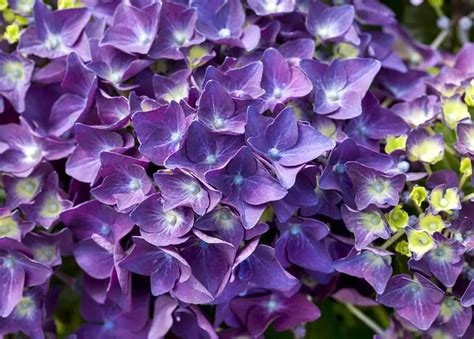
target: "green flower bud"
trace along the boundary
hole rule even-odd
[[[453,129],[457,127],[457,123],[465,119],[470,118],[470,116],[467,105],[461,101],[458,95],[456,95],[450,98],[449,98],[443,103],[443,107],[442,109],[443,113],[443,117],[448,126]]]
[[[409,220],[409,216],[407,212],[403,210],[401,206],[397,204],[390,212],[390,213],[385,214],[387,220],[391,229],[395,232],[399,230],[404,229],[408,224]]]
[[[419,258],[420,258],[426,253],[434,247],[435,245],[434,241],[430,234],[424,231],[420,230],[411,230],[408,235],[408,249],[413,253]]]
[[[472,175],[472,167],[471,160],[468,158],[463,158],[460,163],[460,173],[463,175],[468,177]]]
[[[406,147],[407,135],[402,135],[397,137],[395,136],[388,136],[386,139],[385,151],[388,155],[389,154],[397,150],[405,150]]]
[[[425,187],[416,185],[416,187],[415,185],[410,193],[409,197],[417,206],[421,206],[422,202],[425,201],[428,195],[428,192]]]
[[[400,241],[396,244],[395,249],[396,252],[404,255],[410,257],[411,255],[411,253],[408,247],[408,242],[404,240]]]
[[[447,226],[440,215],[425,214],[421,214],[419,217],[419,227],[423,230],[431,234],[436,233],[434,232],[439,232]]]

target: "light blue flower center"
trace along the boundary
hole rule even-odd
[[[298,235],[300,233],[301,229],[301,225],[297,224],[291,224],[290,228],[289,229],[290,234],[293,235]]]
[[[382,193],[384,191],[385,187],[383,183],[379,181],[378,181],[372,185],[373,188],[375,192],[380,193]]]
[[[370,219],[370,220],[373,225],[377,225],[379,224],[381,220],[380,216],[379,216],[375,214],[371,216]]]
[[[238,174],[236,175],[235,175],[233,179],[233,183],[238,186],[241,186],[242,185],[244,181],[244,177],[242,175]]]
[[[278,306],[279,306],[277,301],[272,299],[268,301],[266,306],[268,311],[271,313],[277,310]]]
[[[188,184],[186,190],[187,188],[187,192],[192,195],[197,195],[200,191],[201,190],[199,184],[196,183],[196,182],[192,182]]]
[[[172,142],[176,142],[180,140],[181,138],[181,134],[178,132],[173,132],[171,135],[170,139]]]
[[[166,223],[173,226],[176,225],[177,221],[177,216],[174,212],[170,211],[169,211],[165,213],[165,219]]]
[[[62,44],[61,37],[60,37],[56,35],[49,35],[46,40],[44,44],[46,48],[53,51],[59,49]]]
[[[130,181],[129,186],[130,190],[133,191],[137,191],[141,188],[141,184],[139,179],[135,178],[134,178]]]
[[[15,264],[15,259],[13,257],[9,256],[3,258],[3,267],[7,268],[12,268]]]
[[[420,286],[415,284],[414,284],[410,286],[410,292],[415,293],[419,291],[420,290]]]
[[[115,328],[115,324],[114,320],[107,320],[106,322],[105,320],[103,327],[105,330],[109,330],[109,331],[114,329]]]
[[[337,174],[341,174],[345,173],[345,168],[344,164],[336,164],[334,167],[334,169]]]
[[[340,100],[339,93],[337,91],[333,90],[330,90],[325,93],[326,95],[327,100],[332,103],[335,103],[339,101]]]
[[[104,236],[106,236],[110,234],[111,230],[109,226],[105,224],[103,224],[100,228],[99,233]]]
[[[435,250],[435,255],[439,257],[443,257],[445,253],[444,249],[443,248],[439,248]]]
[[[218,33],[219,37],[223,38],[227,38],[230,37],[231,33],[230,29],[229,29],[225,27],[221,29],[220,29]]]
[[[199,246],[200,248],[206,250],[204,249],[208,249],[209,246],[210,245],[202,240],[199,241]]]
[[[217,158],[214,154],[210,154],[206,156],[205,163],[209,165],[213,165],[217,162]]]
[[[277,148],[273,147],[268,151],[268,155],[271,159],[276,161],[280,159],[281,158],[281,154],[279,150]]]
[[[410,168],[410,164],[406,161],[400,161],[397,165],[398,170],[399,170],[404,173],[408,172],[408,171]]]
[[[278,87],[273,90],[273,97],[275,97],[277,99],[281,99],[283,95],[283,91],[279,88]]]
[[[173,37],[177,45],[182,46],[187,40],[187,36],[185,32],[183,32],[177,31],[173,33]]]
[[[215,119],[214,117],[213,124],[214,128],[219,129],[224,127],[225,123],[224,124],[224,119],[220,118],[221,117],[216,117]]]

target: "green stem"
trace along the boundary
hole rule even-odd
[[[474,193],[473,193],[466,195],[462,200],[462,202],[471,201],[469,200],[474,199]]]
[[[450,146],[445,143],[445,151],[451,155],[456,156],[456,151]]]
[[[469,175],[465,175],[463,174],[460,180],[459,185],[458,187],[460,191],[461,191],[464,185],[469,177]]]
[[[429,175],[431,176],[433,172],[432,171],[430,166],[429,165],[429,164],[423,162],[423,166],[425,170],[428,174]]]
[[[351,304],[347,304],[347,303],[343,305],[345,305],[351,313],[355,316],[370,328],[378,335],[382,337],[384,334],[384,330],[376,323],[362,312],[354,306]]]
[[[448,36],[450,32],[450,29],[446,29],[441,31],[440,32],[433,41],[430,46],[431,48],[436,49],[439,47]]]
[[[406,233],[405,232],[404,229],[400,229],[402,230],[399,230],[390,238],[381,245],[382,250],[383,249],[387,249],[388,248],[394,243],[402,236]]]

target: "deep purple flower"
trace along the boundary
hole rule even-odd
[[[234,214],[228,207],[218,207],[196,220],[194,227],[202,231],[211,237],[220,239],[231,244],[235,247],[238,247],[244,239],[244,229],[241,221],[238,215]]]
[[[161,6],[161,2],[151,3],[148,7],[140,8],[124,4],[120,4],[115,11],[112,24],[107,30],[100,43],[101,46],[112,46],[126,53],[133,54],[148,54],[157,32]]]
[[[297,173],[301,170],[301,166],[307,162],[313,160],[334,147],[334,142],[318,132],[311,126],[297,121],[293,109],[286,108],[271,122],[259,136],[249,138],[248,142],[254,150],[272,164],[281,183],[284,187],[289,188],[295,183]]]
[[[390,278],[393,270],[391,264],[391,253],[387,251],[373,248],[368,248],[359,252],[354,249],[344,258],[337,260],[334,264],[334,268],[338,271],[353,276],[365,279],[375,290],[379,294],[383,293]]]
[[[35,64],[30,60],[22,57],[16,54],[7,54],[0,51],[0,94],[9,100],[15,110],[21,113],[25,108],[25,99],[26,93],[30,86],[30,82]]]
[[[146,331],[145,327],[147,323],[149,308],[149,298],[145,295],[135,296],[132,300],[131,309],[127,310],[123,310],[119,306],[108,300],[103,304],[98,303],[86,296],[81,297],[81,313],[86,322],[78,331],[78,338],[95,338],[93,337],[109,338],[146,337]]]
[[[184,140],[185,135],[189,122],[184,113],[180,105],[173,101],[169,106],[162,106],[158,109],[149,111],[136,113],[132,119],[140,144],[139,151],[146,157],[156,164],[161,165],[166,161],[168,157],[177,151]]]
[[[107,45],[100,47],[97,39],[90,39],[89,42],[91,46],[92,61],[86,65],[90,69],[99,77],[119,90],[127,90],[138,86],[136,85],[124,84],[124,82],[128,80],[140,72],[151,64],[151,61],[143,59],[137,59],[132,56],[121,51],[112,46]]]
[[[393,159],[388,156],[371,150],[365,147],[358,145],[350,138],[341,143],[331,152],[328,163],[323,172],[319,181],[319,186],[323,189],[327,190],[332,189],[341,193],[346,203],[355,206],[353,199],[354,193],[352,182],[346,170],[346,163],[351,162],[355,162],[381,172],[387,171],[393,164]]]
[[[441,304],[444,294],[440,289],[429,280],[420,275],[415,275],[414,280],[404,273],[393,277],[389,280],[385,292],[377,297],[377,301],[386,306],[393,307],[398,315],[421,330],[427,330],[433,323],[437,317],[441,308]]]
[[[188,130],[187,137],[184,141],[178,152],[174,153],[166,160],[165,165],[170,168],[180,167],[190,171],[199,178],[203,179],[205,173],[211,170],[224,167],[235,155],[243,145],[243,141],[241,137],[237,136],[227,136],[212,132],[199,122],[193,121]]]
[[[242,7],[242,3],[237,0],[228,0],[224,2],[213,1],[213,2],[199,0],[192,3],[197,8],[198,18],[196,25],[198,31],[204,35],[207,39],[212,41],[217,44],[221,44],[244,48],[249,51],[254,49],[258,44],[260,37],[260,30],[258,26],[254,25],[249,25],[243,28],[245,20],[245,14]]]
[[[345,164],[345,169],[352,181],[355,194],[355,203],[358,209],[361,210],[366,208],[370,205],[373,204],[381,208],[389,206],[396,206],[398,203],[400,194],[404,186],[406,178],[404,174],[388,175],[369,167],[356,162],[349,162]]]
[[[82,240],[90,239],[94,235],[98,235],[110,242],[116,244],[133,228],[133,222],[127,214],[118,212],[109,206],[103,204],[96,200],[91,200],[76,206],[62,213],[60,217],[62,222],[71,229],[76,240]]]
[[[465,249],[459,242],[453,239],[448,239],[438,233],[433,235],[436,242],[436,247],[423,256],[420,263],[427,265],[428,270],[440,281],[447,287],[453,287],[458,277],[462,271],[464,263],[462,259]]]
[[[185,338],[196,335],[212,339],[217,339],[218,337],[213,327],[206,318],[197,306],[191,305],[183,305],[167,295],[162,295],[155,300],[154,308],[155,310],[154,316],[151,323],[148,336],[154,338],[160,338],[165,336],[170,332],[177,336]]]
[[[48,233],[44,232],[38,233],[28,233],[24,238],[23,242],[31,251],[35,260],[51,267],[61,265],[62,261],[61,256],[66,256],[72,254],[73,241],[71,232],[68,228],[64,228],[60,231],[55,233]]]
[[[22,244],[15,240],[7,238],[0,238],[0,297],[0,317],[7,317],[14,312],[15,314],[15,308],[22,299],[23,289],[25,287],[37,286],[44,283],[48,279],[52,273],[51,269],[47,266],[32,259],[32,255],[29,249]]]
[[[21,204],[30,202],[40,193],[45,182],[51,177],[53,169],[49,163],[45,162],[35,167],[34,171],[26,177],[20,177],[4,175],[2,178],[6,195],[6,206],[11,209],[18,207]]]
[[[344,128],[344,132],[355,141],[359,144],[378,151],[380,146],[378,141],[384,139],[388,136],[398,136],[407,133],[409,129],[408,125],[399,117],[387,109],[381,107],[377,100],[372,94],[368,93],[362,101],[362,113],[361,115],[350,120]]]
[[[141,238],[135,237],[133,246],[130,253],[120,262],[120,266],[131,272],[143,275],[150,276],[151,291],[154,296],[159,296],[172,290],[177,282],[183,282],[190,278],[191,273],[191,269],[188,263],[173,249],[160,248],[145,241]]]
[[[286,223],[276,223],[280,232],[280,236],[277,241],[275,247],[277,257],[284,267],[290,266],[292,264],[311,270],[326,273],[333,271],[332,259],[323,241],[323,239],[328,235],[329,231],[328,227],[323,223],[317,220],[292,217]]]
[[[91,15],[89,11],[84,8],[80,8],[52,11],[46,5],[41,2],[36,2],[34,8],[34,25],[27,28],[21,36],[18,46],[19,53],[32,54],[44,58],[49,58],[53,59],[65,56],[74,51],[78,53],[83,60],[90,60],[90,53],[86,35],[82,33]]]
[[[282,198],[286,195],[287,191],[268,173],[260,162],[254,158],[250,149],[244,146],[223,169],[213,171],[206,173],[206,178],[210,184],[220,190],[223,194],[223,202],[235,207],[238,211],[242,219],[242,222],[245,228],[250,228],[254,226],[263,212],[268,202],[277,200]]]
[[[117,133],[98,127],[89,126],[81,124],[76,124],[74,129],[77,142],[77,145],[74,151],[68,159],[66,163],[66,173],[77,180],[82,182],[91,183],[95,182],[97,176],[101,165],[100,155],[104,152],[112,151],[119,152],[127,149],[126,140],[126,135],[123,136]]]
[[[23,119],[20,124],[10,124],[0,125],[0,171],[13,174],[17,176],[24,177],[28,176],[43,159],[52,160],[60,159],[70,154],[73,149],[73,145],[67,142],[39,137],[31,129]]]
[[[237,111],[236,106],[232,98],[218,82],[212,81],[208,81],[200,99],[197,114],[198,117],[201,122],[212,131],[224,134],[243,134],[245,130],[245,126],[247,118],[246,111]]]
[[[277,104],[284,104],[289,100],[295,98],[303,97],[310,93],[312,89],[311,83],[309,80],[299,67],[290,65],[287,61],[277,50],[270,48],[265,51],[262,58],[263,66],[263,74],[261,86],[265,91],[263,98],[265,100],[267,109],[273,110]]]
[[[41,339],[45,337],[42,325],[44,314],[44,307],[42,297],[42,288],[32,288],[24,291],[20,291],[20,298],[13,310],[7,317],[0,317],[0,335],[17,333],[21,331],[33,339]]]
[[[360,115],[362,111],[361,103],[363,98],[368,90],[371,83],[381,66],[378,60],[357,58],[356,59],[336,60],[328,65],[315,60],[301,60],[301,66],[313,84],[314,100],[314,112],[318,114],[327,115],[332,118],[337,119],[349,119]]]
[[[235,98],[249,98],[256,99],[265,93],[264,89],[261,88],[261,82],[263,74],[263,66],[262,62],[258,61],[257,62],[253,62],[241,67],[230,69],[224,72],[216,68],[212,65],[206,68],[205,76],[203,82],[206,85],[208,81],[213,80],[221,84],[229,94]]]
[[[171,171],[167,170],[161,170],[154,174],[153,177],[163,197],[164,201],[163,209],[167,210],[182,206],[187,206],[192,207],[195,212],[199,215],[204,215],[215,208],[221,198],[222,194],[205,183],[185,172],[180,170],[175,170]]]
[[[98,200],[109,205],[117,205],[117,210],[122,211],[127,210],[139,203],[143,201],[152,189],[152,183],[145,170],[146,164],[142,161],[123,155],[104,151],[101,155],[101,168],[99,172],[103,179],[99,186],[97,186],[91,190],[91,194]]]
[[[73,127],[75,122],[81,119],[88,111],[91,108],[97,87],[97,79],[94,73],[86,68],[76,53],[70,53],[67,58],[67,64],[66,71],[61,83],[61,88],[67,92],[60,96],[54,103],[49,114],[47,122],[48,134],[57,137],[68,131]]]
[[[240,297],[231,301],[230,308],[238,318],[251,336],[261,336],[271,322],[276,331],[282,331],[293,328],[298,324],[316,320],[320,315],[319,309],[302,294],[296,294],[289,299],[277,294],[270,294],[270,295],[251,297]]]
[[[346,206],[342,206],[342,217],[347,228],[349,230],[354,233],[355,243],[355,248],[359,251],[367,247],[375,240],[379,238],[386,239],[390,238],[390,231],[384,216],[377,208],[373,207],[360,211],[353,210]]]
[[[163,197],[159,194],[152,194],[135,208],[131,214],[131,218],[140,228],[141,234],[146,241],[158,246],[165,246],[184,242],[187,238],[181,238],[186,235],[193,225],[194,216],[192,210],[188,207],[179,207],[165,211]]]
[[[337,39],[348,33],[353,23],[355,14],[354,7],[350,5],[335,6],[331,7],[324,4],[323,2],[318,1],[310,4],[307,18],[306,19],[306,28],[310,34],[324,41]]]
[[[454,297],[445,297],[442,304],[440,313],[433,326],[435,329],[438,328],[442,330],[443,332],[451,335],[457,337],[462,337],[466,332],[468,328],[471,324],[472,318],[472,308],[468,307],[463,307],[458,300]]]
[[[195,31],[195,27],[197,19],[197,14],[195,9],[186,7],[181,4],[169,2],[164,2],[160,14],[160,20],[158,32],[155,42],[149,52],[149,56],[155,59],[159,59],[163,58],[177,60],[185,59],[180,49],[199,44],[205,40],[202,35]]]

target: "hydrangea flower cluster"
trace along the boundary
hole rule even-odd
[[[471,161],[474,157],[474,45],[467,43],[453,55],[437,50],[446,28],[431,47],[416,41],[396,20],[393,12],[377,0],[361,0],[328,2],[299,0],[83,1],[0,0],[4,26],[0,56],[0,335],[23,333],[34,339],[72,332],[79,338],[160,338],[170,334],[184,338],[264,337],[268,331],[293,331],[295,337],[305,337],[305,326],[322,316],[318,305],[329,299],[345,305],[346,310],[367,324],[379,338],[441,337],[473,337],[471,321],[474,301],[474,193]],[[371,308],[391,311],[386,325],[369,318]]]

